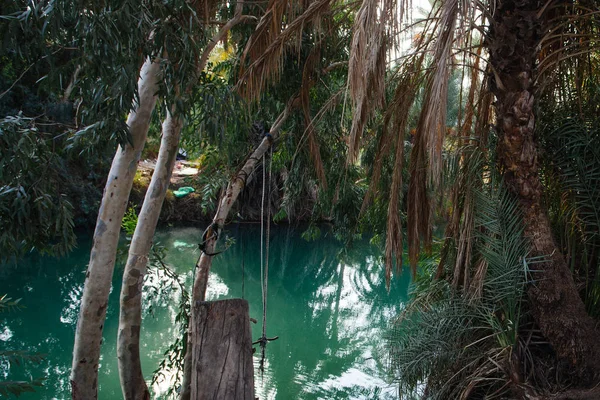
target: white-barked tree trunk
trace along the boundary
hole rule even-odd
[[[155,231],[171,177],[178,150],[180,135],[183,123],[180,118],[169,113],[162,126],[162,138],[157,163],[147,190],[129,250],[128,257],[123,276],[120,298],[120,313],[117,346],[119,373],[124,399],[129,400],[148,400],[150,396],[141,368],[139,339],[142,319],[142,287]]]
[[[97,400],[99,359],[102,336],[112,279],[122,218],[125,212],[141,152],[145,143],[152,113],[155,107],[158,89],[159,64],[148,59],[142,66],[138,83],[139,100],[134,110],[130,112],[127,122],[131,135],[132,145],[119,146],[115,154],[108,177],[98,215],[90,258],[86,275],[75,338],[71,373],[70,377],[73,400]]]

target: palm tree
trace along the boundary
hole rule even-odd
[[[576,375],[590,382],[597,378],[600,365],[600,344],[597,339],[599,333],[594,320],[588,316],[564,257],[554,240],[547,212],[542,202],[544,188],[540,182],[537,144],[535,136],[536,100],[539,92],[536,87],[547,64],[543,62],[540,43],[547,55],[561,51],[551,47],[565,43],[546,40],[545,36],[554,31],[562,32],[565,28],[556,23],[570,25],[567,19],[558,17],[564,12],[578,24],[578,19],[588,17],[584,14],[568,12],[570,7],[579,7],[573,2],[552,2],[547,4],[535,1],[509,1],[498,3],[491,21],[487,47],[489,51],[489,63],[494,73],[490,89],[497,99],[495,109],[496,113],[498,138],[497,155],[504,180],[509,190],[517,196],[524,219],[525,234],[531,241],[531,255],[548,257],[531,277],[536,281],[528,290],[529,300],[536,322],[559,356],[576,368]],[[589,46],[587,42],[579,48]]]
[[[380,152],[386,155],[396,145],[393,189],[389,198],[386,252],[387,264],[391,269],[393,256],[401,263],[402,243],[398,193],[403,165],[403,147],[408,111],[422,79],[425,83],[424,99],[410,157],[407,223],[410,262],[415,268],[422,243],[426,249],[431,245],[432,192],[440,188],[443,144],[446,134],[446,103],[449,74],[457,64],[466,65],[465,70],[473,70],[468,105],[459,123],[463,143],[479,143],[478,151],[487,152],[490,145],[488,127],[494,114],[497,164],[506,186],[517,198],[523,215],[524,233],[530,244],[530,256],[546,258],[531,276],[533,282],[527,289],[530,305],[536,322],[560,359],[572,366],[574,375],[587,382],[597,379],[600,350],[594,321],[587,314],[570,271],[553,237],[547,213],[542,202],[544,188],[540,180],[535,129],[537,98],[548,85],[548,80],[561,78],[554,72],[561,61],[574,57],[587,56],[598,43],[594,38],[598,30],[598,4],[565,1],[509,0],[493,2],[463,2],[448,0],[441,2],[432,18],[428,19],[412,54],[405,57],[401,63],[396,94],[386,111],[386,129],[395,131],[396,135],[382,136]],[[474,261],[467,256],[472,251],[467,237],[472,229],[472,202],[460,195],[456,199],[453,219],[448,232],[456,241],[461,258],[454,269],[446,271],[442,263],[438,275],[469,276]],[[349,76],[353,88],[367,87],[373,97],[380,93],[378,85],[369,81],[379,65],[375,57],[357,57],[358,62],[367,61],[358,74]],[[350,149],[356,151],[364,122],[369,118],[362,89],[351,91],[360,118],[353,125]],[[364,1],[356,21],[367,15],[371,24],[375,21],[391,24],[382,13],[389,9],[388,2]],[[364,35],[353,48],[351,59],[369,44],[378,42],[379,32],[375,29],[366,33],[356,30],[355,37]],[[376,192],[379,175],[375,175],[369,193]],[[465,285],[467,279],[455,279],[455,286]],[[477,69],[486,72],[481,82]],[[374,6],[380,13],[368,11]],[[370,49],[369,54],[377,54],[376,50]],[[381,168],[377,159],[375,169]]]
[[[391,78],[396,85],[395,93],[383,114],[383,127],[372,179],[363,210],[378,193],[388,193],[386,258],[389,277],[393,264],[401,265],[402,241],[401,194],[405,136],[411,108],[423,87],[422,110],[419,116],[410,154],[407,222],[409,257],[414,271],[422,245],[426,250],[431,247],[432,231],[433,194],[441,190],[444,144],[447,134],[446,101],[450,74],[459,67],[463,67],[463,76],[470,76],[466,108],[458,120],[459,144],[477,143],[475,151],[485,153],[491,148],[495,149],[498,169],[508,190],[517,197],[532,257],[546,257],[532,275],[533,282],[528,288],[529,302],[536,322],[560,359],[573,366],[574,374],[585,381],[595,378],[600,355],[600,347],[593,339],[598,334],[592,319],[588,317],[571,274],[552,236],[550,222],[542,201],[543,189],[538,170],[538,152],[535,138],[536,100],[552,79],[558,79],[554,73],[561,61],[587,55],[598,44],[593,32],[597,33],[597,4],[566,1],[510,0],[491,2],[447,0],[439,2],[431,17],[422,21],[422,33],[416,39],[411,52],[397,60],[398,69]],[[339,5],[323,0],[312,2],[297,19],[293,13],[287,16],[285,29],[278,31],[284,14],[292,12],[282,3],[272,1],[253,38],[255,45],[248,45],[242,59],[250,60],[243,88],[257,98],[268,79],[278,79],[283,51],[307,19],[315,20],[324,13],[343,14],[348,7],[356,13],[349,59],[348,85],[353,109],[353,120],[348,140],[348,163],[354,163],[363,144],[363,128],[386,105],[385,92],[386,55],[399,36],[398,22],[407,16],[408,3],[389,0],[369,0]],[[447,233],[454,238],[459,255],[451,270],[441,263],[437,275],[454,277],[454,288],[468,289],[475,269],[470,234],[473,228],[473,201],[455,190],[453,218]],[[392,190],[378,192],[382,164],[387,156],[393,158]],[[494,119],[495,123],[491,133],[489,127]],[[580,28],[586,24],[588,32]]]

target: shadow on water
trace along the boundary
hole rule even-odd
[[[409,271],[393,279],[388,294],[378,250],[364,241],[357,242],[346,252],[337,241],[326,235],[314,243],[300,239],[300,232],[289,226],[278,226],[271,230],[268,293],[267,337],[279,336],[278,340],[267,344],[265,374],[255,373],[256,394],[262,399],[333,399],[394,398],[395,389],[385,383],[384,333],[389,323],[402,308],[407,298]],[[48,354],[47,359],[38,367],[21,368],[0,363],[0,379],[10,372],[13,378],[26,369],[35,377],[42,373],[47,375],[46,387],[37,393],[24,395],[22,399],[69,398],[68,379],[73,338],[81,291],[91,243],[90,238],[80,238],[79,246],[67,259],[54,259],[32,256],[0,266],[1,292],[22,300],[27,309],[8,314],[0,314],[0,349],[26,349]],[[256,225],[232,225],[228,233],[236,242],[223,254],[215,257],[207,295],[209,299],[244,297],[249,301],[251,317],[259,321],[253,328],[254,341],[261,336],[262,296],[260,278],[260,228]],[[152,315],[145,316],[142,331],[142,362],[148,377],[157,366],[165,349],[175,336],[176,292],[152,305]],[[118,319],[118,296],[123,263],[122,259],[116,269],[105,328],[99,382],[101,399],[121,399],[117,369],[116,342]],[[194,228],[173,228],[160,231],[155,239],[170,250],[166,261],[191,284],[192,270],[199,254],[198,245],[203,230]],[[255,353],[255,365],[259,364],[260,350]],[[159,394],[165,387],[155,387]]]

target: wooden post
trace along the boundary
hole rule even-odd
[[[197,302],[194,308],[196,326],[192,327],[192,361],[191,400],[217,399],[232,400],[254,400],[254,383],[253,374],[252,343],[248,301],[241,299],[229,299],[220,301],[206,302]]]

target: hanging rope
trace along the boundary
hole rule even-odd
[[[267,297],[268,282],[269,260],[270,229],[271,211],[271,205],[270,201],[271,197],[271,187],[272,165],[272,145],[270,148],[270,162],[269,166],[268,189],[268,196],[267,200],[268,208],[267,222],[266,241],[265,273],[265,283],[263,291],[263,331],[262,333],[263,337],[266,337],[266,328],[267,306]]]
[[[263,152],[262,161],[262,182],[261,215],[260,255],[261,279],[263,314],[262,336],[257,342],[260,343],[261,351],[261,358],[259,366],[259,370],[263,375],[264,371],[264,366],[266,342],[265,327],[265,291],[264,262],[264,256],[263,252],[264,246],[264,211],[265,193],[266,179],[265,156]]]
[[[245,243],[244,236],[240,235],[241,239],[242,255],[242,283],[241,287],[242,295],[242,299],[245,299]]]
[[[264,372],[265,352],[267,342],[278,339],[278,337],[266,338],[267,314],[267,303],[268,281],[269,250],[270,234],[270,199],[272,168],[272,146],[270,149],[270,160],[268,182],[269,180],[268,190],[266,190],[266,171],[265,154],[263,154],[263,182],[261,206],[261,276],[262,298],[263,310],[262,335],[260,339],[252,344],[260,344],[261,350],[261,358],[259,368],[262,375]],[[266,235],[266,241],[264,238],[264,223],[265,193],[269,193],[268,200],[268,209]],[[263,248],[266,251],[263,253]]]

